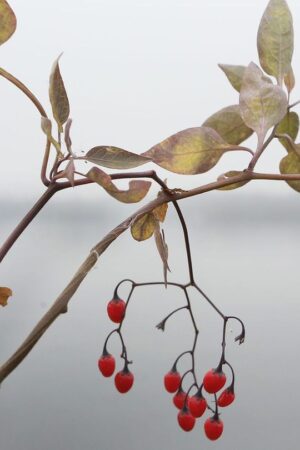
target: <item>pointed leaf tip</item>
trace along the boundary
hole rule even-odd
[[[52,108],[53,116],[56,121],[58,125],[59,131],[62,132],[64,123],[66,122],[69,116],[70,111],[68,98],[62,77],[60,71],[59,64],[59,60],[62,55],[62,53],[55,61],[52,67],[50,76],[49,89],[49,96]]]

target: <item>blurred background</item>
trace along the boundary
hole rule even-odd
[[[134,388],[126,395],[117,394],[112,379],[103,379],[96,365],[106,336],[114,327],[106,316],[106,306],[118,281],[129,277],[139,282],[161,280],[162,268],[153,239],[139,244],[126,232],[111,246],[88,276],[70,303],[68,313],[57,320],[26,359],[0,387],[0,447],[6,450],[79,450],[114,449],[133,450],[214,448],[225,450],[295,449],[299,440],[298,415],[300,365],[298,360],[299,324],[299,244],[300,196],[283,182],[255,181],[233,192],[213,192],[181,202],[190,233],[196,279],[201,287],[216,303],[225,314],[240,316],[246,324],[247,334],[245,345],[239,346],[233,341],[240,328],[234,324],[228,335],[228,359],[236,370],[236,403],[221,413],[225,428],[222,439],[213,444],[204,437],[202,419],[190,434],[178,428],[172,397],[163,390],[163,378],[179,353],[192,347],[193,333],[189,318],[183,311],[168,322],[165,334],[154,327],[168,313],[185,302],[182,293],[173,288],[148,287],[135,290],[124,328],[124,333],[135,378]],[[225,106],[239,102],[237,96],[216,63],[247,65],[252,60],[257,62],[256,32],[267,1],[136,0],[36,1],[10,0],[19,22],[16,33],[1,49],[1,65],[29,86],[49,112],[48,79],[52,63],[62,51],[61,68],[71,106],[73,149],[78,154],[97,145],[113,145],[140,153],[177,131],[200,125],[208,116]],[[117,203],[96,185],[62,191],[54,197],[17,242],[1,265],[0,285],[11,286],[15,294],[0,314],[0,362],[5,361],[22,341],[60,293],[91,249],[106,233],[135,210],[136,206]],[[39,115],[27,98],[4,79],[0,79],[1,152],[0,191],[1,218],[0,237],[1,243],[44,190],[39,177],[44,144]],[[222,321],[199,295],[191,290],[192,302],[200,329],[197,363],[199,378],[219,361]],[[188,274],[183,240],[176,215],[171,206],[164,226],[170,255],[170,281],[186,282]],[[215,168],[207,174],[195,176],[176,176],[159,168],[158,172],[173,187],[191,188],[213,180],[224,171],[245,168],[250,155],[235,152],[224,156]],[[257,167],[259,171],[275,172],[286,151],[275,142],[263,156]],[[294,71],[298,79],[300,12],[297,0],[289,0],[295,26]],[[121,350],[115,338],[109,349],[117,356]],[[291,101],[299,100],[297,85]],[[157,189],[153,187],[148,199],[155,197]],[[255,146],[255,138],[250,138],[248,146]],[[185,359],[179,368],[187,368]]]

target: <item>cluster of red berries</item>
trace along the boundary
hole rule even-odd
[[[116,373],[114,380],[117,390],[121,393],[125,393],[129,391],[133,385],[134,380],[134,376],[128,368],[128,361],[125,354],[124,356],[125,362],[122,370]],[[126,306],[125,301],[116,296],[108,303],[107,308],[107,312],[110,319],[115,323],[121,324],[125,316]],[[104,377],[110,377],[115,373],[116,362],[114,356],[109,353],[106,348],[106,344],[105,344],[102,355],[98,361],[98,366],[100,371]],[[123,352],[124,354],[124,347]]]
[[[175,393],[173,400],[174,405],[180,410],[177,417],[179,425],[184,431],[191,431],[195,425],[196,419],[202,417],[206,410],[211,409],[202,393],[203,388],[207,393],[215,395],[216,403],[216,408],[212,417],[208,418],[204,424],[204,430],[208,439],[212,440],[216,440],[222,435],[223,429],[223,422],[219,419],[218,407],[224,407],[228,406],[233,402],[235,397],[233,383],[216,398],[216,393],[220,391],[224,386],[226,382],[226,376],[221,368],[213,369],[206,373],[203,379],[203,383],[193,396],[189,396],[189,391],[185,392],[182,387],[182,378],[174,365],[171,370],[164,376],[164,386],[168,393]]]

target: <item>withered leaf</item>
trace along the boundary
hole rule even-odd
[[[145,197],[149,190],[152,183],[147,181],[141,180],[131,180],[129,183],[129,190],[121,190],[116,187],[113,183],[110,176],[97,167],[93,167],[86,175],[89,179],[97,183],[105,189],[109,195],[120,201],[124,203],[136,203],[140,201]]]
[[[139,155],[117,147],[109,146],[97,146],[88,151],[84,158],[88,161],[101,166],[114,169],[128,169],[136,167],[151,162],[151,159],[144,156]]]
[[[58,156],[62,156],[61,149],[61,148],[58,142],[53,138],[52,133],[52,124],[51,120],[43,116],[41,116],[41,128],[43,132],[44,132],[48,139],[52,144],[55,148],[57,152]]]
[[[133,238],[138,241],[142,241],[150,238],[153,234],[155,230],[157,223],[157,221],[152,212],[151,212],[144,214],[136,219],[134,221],[131,226],[131,233]]]
[[[168,264],[168,247],[165,241],[165,236],[163,230],[161,233],[159,223],[157,222],[155,227],[154,234],[156,245],[163,264],[163,273],[164,277],[165,287],[167,287],[167,271],[170,271]]]
[[[7,41],[12,35],[15,31],[17,22],[16,17],[13,11],[6,0],[0,0],[0,45],[1,45]]]
[[[284,0],[270,0],[260,22],[257,38],[257,44],[260,62],[261,65],[265,72],[273,76],[277,79],[279,85],[281,85],[285,74],[289,73],[293,52],[294,42],[293,23],[292,16],[286,1]]]
[[[237,90],[239,93],[242,85],[243,76],[246,68],[246,66],[238,65],[232,65],[218,64],[218,65],[225,74],[231,84],[235,90]]]
[[[6,306],[8,302],[8,298],[13,295],[12,290],[10,288],[6,287],[0,287],[0,305],[4,307],[5,306]]]
[[[59,131],[63,133],[63,124],[67,121],[70,112],[69,103],[66,91],[62,77],[60,72],[59,63],[60,55],[55,61],[52,68],[50,76],[49,91],[49,96],[52,108],[53,116],[57,123]]]
[[[290,94],[293,89],[294,89],[295,85],[295,79],[294,72],[292,67],[291,65],[289,72],[287,72],[284,76],[284,82],[288,92]]]

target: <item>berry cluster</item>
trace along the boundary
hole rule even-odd
[[[179,426],[185,431],[190,431],[194,428],[196,419],[201,418],[208,409],[213,414],[204,421],[204,432],[208,439],[217,440],[223,433],[223,423],[220,419],[219,408],[223,408],[232,404],[235,398],[234,386],[235,380],[234,370],[225,357],[226,337],[226,329],[229,319],[236,319],[242,325],[242,333],[234,339],[242,344],[245,337],[245,330],[243,322],[239,318],[232,316],[225,316],[202,291],[195,283],[186,285],[168,282],[168,285],[173,285],[183,290],[186,300],[186,305],[180,307],[170,313],[157,325],[158,329],[164,331],[168,319],[176,313],[182,310],[187,310],[190,316],[195,333],[192,349],[181,353],[175,361],[171,369],[164,377],[164,386],[167,392],[174,394],[173,403],[179,410],[177,418]],[[220,361],[217,367],[208,371],[203,378],[202,383],[198,383],[195,368],[195,352],[199,333],[192,310],[187,287],[194,287],[211,305],[223,319],[223,330],[222,351]],[[115,358],[107,351],[108,340],[114,333],[118,334],[121,342],[122,350],[120,357],[124,360],[124,368],[116,374],[114,379],[117,390],[121,393],[127,393],[133,385],[134,377],[128,367],[132,362],[128,360],[127,351],[122,334],[122,327],[129,301],[135,288],[147,285],[161,285],[163,282],[139,283],[127,279],[121,281],[117,286],[114,292],[113,299],[108,302],[107,313],[112,322],[117,323],[118,327],[109,333],[104,344],[103,351],[98,363],[99,370],[104,377],[110,377],[114,374],[116,365]],[[183,356],[189,354],[191,358],[191,368],[181,375],[177,369],[178,362]],[[118,296],[118,289],[122,282],[131,282],[131,288],[126,302]],[[231,383],[223,390],[227,380],[226,375],[223,370],[225,365],[231,370]],[[185,390],[183,385],[189,373],[192,377],[192,384]],[[202,393],[213,394],[213,407]],[[195,393],[190,395],[194,388]]]

